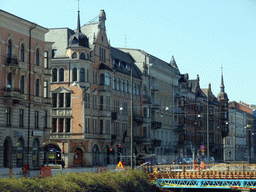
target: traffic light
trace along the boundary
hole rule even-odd
[[[122,155],[121,154],[121,148],[122,150],[120,143],[118,146],[118,156]]]
[[[114,153],[115,153],[113,148],[110,148],[110,154],[114,155]]]

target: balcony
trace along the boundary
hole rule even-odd
[[[9,66],[13,66],[18,68],[19,67],[18,62],[17,56],[15,55],[7,55],[6,62],[7,65]]]
[[[142,102],[145,103],[151,103],[150,97],[147,95],[143,95]]]
[[[183,126],[178,125],[178,126],[179,127],[174,130],[179,133],[183,133],[184,131]]]
[[[72,110],[70,109],[52,109],[52,116],[66,116],[71,117],[72,115]]]
[[[133,120],[139,124],[139,125],[143,123],[143,116],[142,116],[138,114],[134,114],[133,116]]]
[[[99,116],[102,117],[111,117],[111,111],[101,110],[99,112]]]
[[[117,112],[111,112],[111,117],[113,121],[117,119]]]
[[[99,91],[111,92],[111,86],[104,85],[100,85],[99,87]]]
[[[144,143],[144,145],[147,141],[149,145],[150,143],[150,138],[149,138],[142,136],[134,136],[133,138],[134,142],[136,142],[138,144]]]
[[[153,80],[152,82],[151,80],[151,91],[159,91],[159,84],[157,80]]]
[[[151,124],[151,128],[154,129],[160,129],[161,127],[161,122],[156,121],[152,121]]]
[[[20,94],[20,90],[18,89],[7,87],[4,90],[4,92],[5,102],[11,104],[9,105],[14,104],[18,104],[20,100],[23,100],[24,98],[22,94]]]
[[[154,147],[159,146],[161,146],[161,140],[158,140],[154,139],[153,141],[152,139],[152,143]]]
[[[153,102],[155,103],[151,104],[151,109],[159,109],[160,107],[159,103]]]
[[[117,136],[115,135],[111,135],[111,140],[116,140]]]
[[[179,108],[175,109],[174,110],[174,114],[180,114],[181,113],[181,109]]]

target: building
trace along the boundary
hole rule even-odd
[[[31,22],[18,17],[2,10],[0,10],[0,61],[0,123],[0,167],[24,167],[25,164],[28,164],[30,169],[39,169],[43,163],[43,141],[48,139],[50,123],[49,118],[51,103],[49,94],[50,90],[49,84],[51,75],[49,55],[46,53],[51,53],[51,43],[45,42],[45,33],[47,33],[48,29]]]
[[[176,154],[175,152],[177,141],[177,132],[174,130],[178,127],[177,120],[174,113],[177,109],[177,101],[174,95],[178,93],[178,83],[180,76],[179,70],[173,56],[170,62],[170,64],[144,51],[139,49],[125,48],[118,48],[121,50],[130,54],[134,59],[135,63],[144,75],[143,80],[143,104],[144,118],[143,129],[145,133],[150,133],[151,145],[147,145],[147,153],[155,153],[159,158],[159,162],[172,162],[175,158]]]
[[[142,136],[142,110],[141,112],[142,101],[141,97],[142,75],[140,71],[136,66],[132,57],[128,54],[112,47],[107,38],[105,22],[107,17],[103,9],[99,15],[95,21],[80,26],[80,12],[78,12],[78,21],[76,30],[72,30],[68,28],[59,28],[51,29],[46,35],[47,40],[53,42],[52,74],[53,74],[51,86],[53,102],[53,106],[51,115],[52,119],[52,128],[50,140],[44,143],[45,159],[45,163],[58,163],[65,162],[66,167],[79,166],[86,166],[116,164],[121,159],[129,164],[130,148],[131,107],[131,92],[133,95],[133,112],[134,110],[133,127],[134,136],[138,138]],[[134,150],[135,154],[143,150],[143,143],[139,142],[134,144]],[[131,81],[131,72],[133,78]]]
[[[230,102],[229,103],[229,130],[230,128],[229,135],[225,138],[224,142],[225,154],[225,160],[228,161],[248,161],[252,162],[252,161],[254,157],[254,138],[255,128],[254,123],[255,117],[253,114],[253,109],[248,105],[242,102],[238,103],[234,101]]]

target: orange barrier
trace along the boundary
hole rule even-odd
[[[51,167],[49,166],[44,166],[46,167],[41,167],[40,176],[45,177],[52,177]]]
[[[13,176],[13,168],[11,167],[9,167],[9,177],[12,178]]]

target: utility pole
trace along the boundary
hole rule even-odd
[[[209,89],[208,87],[207,94],[207,162],[209,165]]]
[[[28,84],[29,90],[29,96],[28,101],[29,99],[28,114],[28,136],[27,145],[28,149],[27,158],[27,163],[29,166],[29,152],[30,148],[29,150],[30,136],[30,118],[31,102],[31,32],[35,27],[36,29],[37,24],[34,24],[34,26],[31,26],[29,30],[29,80]]]
[[[131,149],[131,169],[133,169],[133,71],[131,67],[131,120],[130,124],[131,122],[130,128],[131,126],[131,134],[130,132],[131,136],[131,147],[130,145]]]

